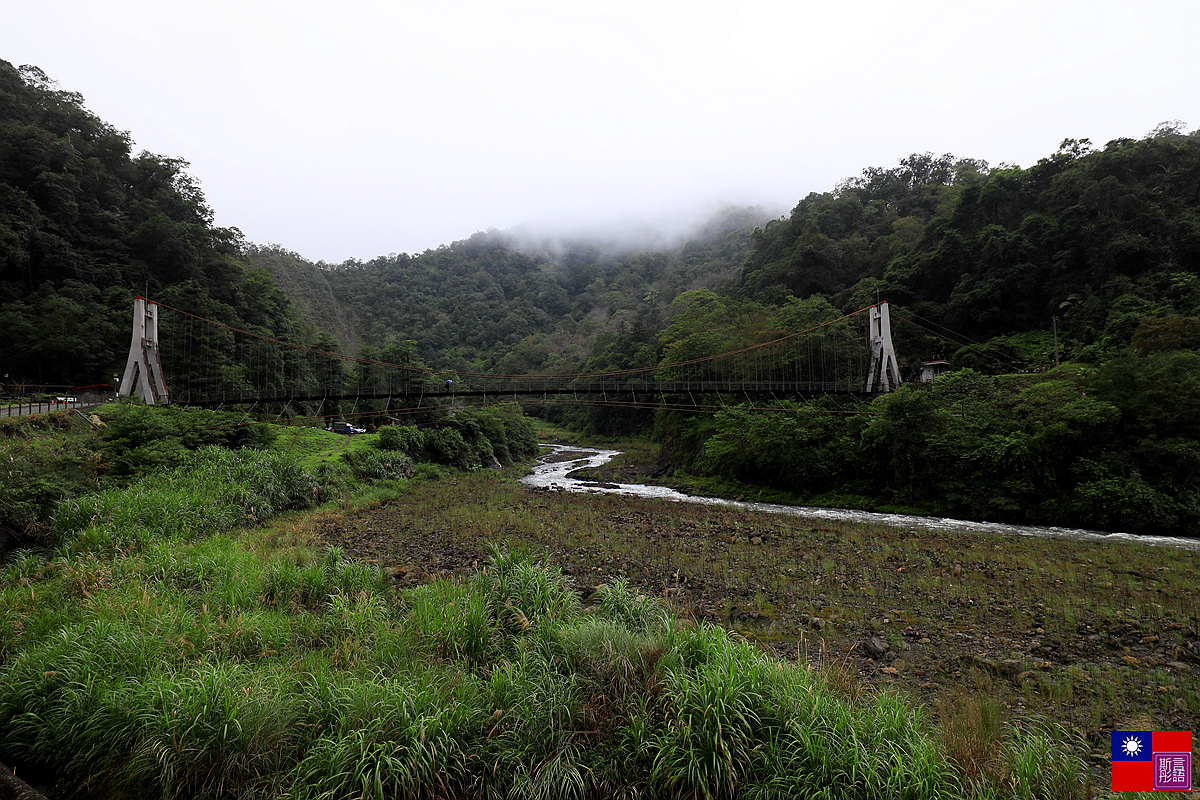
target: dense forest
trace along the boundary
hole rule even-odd
[[[244,257],[244,240],[237,229],[216,227],[197,180],[188,173],[186,161],[143,152],[134,155],[130,137],[87,111],[79,94],[63,90],[38,68],[0,62],[0,332],[0,370],[16,383],[75,385],[107,384],[124,364],[129,342],[132,297],[141,295],[247,329],[268,331],[278,338],[301,340],[309,335],[271,275]],[[234,353],[221,350],[229,342],[215,342],[209,359],[232,364]]]
[[[270,271],[312,325],[335,332],[346,352],[371,354],[403,342],[424,362],[442,369],[513,374],[573,372],[590,358],[598,336],[607,341],[637,328],[646,342],[652,342],[675,297],[691,289],[722,286],[735,276],[750,248],[753,231],[768,219],[761,209],[729,207],[712,216],[674,248],[652,251],[590,239],[544,240],[492,230],[423,253],[382,256],[367,262],[350,260],[338,265],[314,264],[279,246],[246,248],[249,259]],[[653,345],[644,363],[654,364]]]
[[[1172,122],[1137,140],[1116,140],[1097,150],[1085,141],[1066,140],[1059,151],[1025,170],[926,154],[911,156],[892,169],[870,169],[831,192],[806,196],[790,215],[755,232],[753,250],[724,296],[680,300],[704,303],[705,313],[693,316],[692,332],[723,330],[722,347],[761,340],[759,320],[802,299],[809,305],[829,303],[826,316],[862,307],[883,296],[901,309],[895,346],[909,364],[943,356],[957,369],[927,388],[910,385],[875,403],[875,415],[830,415],[828,404],[811,403],[789,414],[732,410],[707,419],[660,415],[657,428],[674,466],[796,493],[812,501],[925,510],[992,519],[1193,535],[1200,523],[1200,432],[1195,417],[1200,396],[1200,136]],[[667,329],[659,341],[677,341],[689,331]]]
[[[487,231],[430,251],[335,264],[313,263],[281,246],[248,244],[236,229],[215,228],[198,183],[183,161],[132,151],[131,138],[88,113],[80,96],[60,88],[39,70],[0,64],[0,368],[15,383],[106,384],[125,359],[130,298],[138,293],[230,325],[333,352],[450,371],[561,374],[645,366],[725,352],[889,299],[906,386],[851,415],[825,401],[785,402],[770,410],[731,407],[716,416],[616,409],[540,409],[558,420],[599,433],[652,432],[676,475],[779,490],[806,500],[1126,530],[1191,533],[1200,521],[1200,188],[1200,136],[1177,122],[1102,146],[1067,138],[1056,152],[1025,168],[945,155],[913,154],[892,167],[871,167],[826,192],[809,194],[780,219],[756,208],[728,208],[675,243],[644,247]],[[329,358],[298,356],[271,374],[249,370],[230,339],[218,338],[189,353],[188,370],[220,370],[226,386],[259,388],[289,381],[365,380]],[[947,359],[954,370],[928,387],[912,382],[921,360]],[[168,365],[169,379],[186,379],[177,363]]]

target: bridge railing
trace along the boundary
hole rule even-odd
[[[187,391],[174,390],[171,401],[179,404],[206,405],[241,405],[254,403],[293,402],[354,399],[392,399],[403,402],[422,398],[568,396],[633,397],[636,401],[641,397],[721,395],[772,395],[777,397],[867,393],[864,381],[726,380],[584,379],[547,376],[541,377],[464,379],[449,386],[431,383],[422,384],[412,383],[387,387],[346,385],[292,389]]]

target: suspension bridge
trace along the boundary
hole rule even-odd
[[[408,408],[439,398],[578,400],[640,405],[670,404],[665,398],[687,398],[698,408],[701,398],[733,399],[841,396],[868,398],[895,388],[901,380],[891,337],[889,305],[885,302],[762,342],[715,354],[699,355],[643,368],[563,375],[509,375],[447,370],[347,356],[245,330],[140,297],[134,300],[132,342],[118,394],[135,395],[150,404],[170,403],[201,407],[381,402]]]

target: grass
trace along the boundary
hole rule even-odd
[[[891,695],[842,700],[809,668],[779,662],[714,625],[674,627],[663,609],[619,583],[607,589],[594,611],[585,614],[565,575],[529,555],[493,548],[489,566],[464,581],[441,580],[395,595],[375,571],[334,551],[320,557],[298,551],[269,558],[245,548],[235,535],[176,546],[147,548],[109,562],[110,581],[92,582],[87,602],[65,612],[55,628],[31,635],[0,666],[0,750],[6,759],[52,765],[66,787],[88,796],[432,797],[613,796],[641,791],[663,797],[795,796],[798,789],[823,786],[828,797],[957,797],[958,779],[917,713]],[[5,585],[27,581],[48,595],[40,602],[8,596],[6,606],[33,614],[76,596],[72,562],[29,557],[6,568]]]
[[[497,538],[544,553],[568,568],[583,588],[622,581],[639,593],[666,599],[679,615],[727,627],[781,654],[797,654],[817,665],[843,659],[872,686],[902,692],[935,708],[940,698],[961,693],[994,695],[1005,725],[1041,718],[1060,719],[1088,741],[1077,753],[1106,753],[1108,730],[1128,728],[1139,715],[1148,715],[1143,727],[1180,730],[1194,727],[1200,683],[1195,672],[1198,619],[1194,586],[1200,583],[1200,554],[1125,542],[1078,542],[900,529],[768,516],[731,509],[688,506],[622,497],[530,493],[494,475],[473,475],[437,485],[417,485],[385,519],[398,532],[397,551],[415,545],[479,552],[479,542]],[[878,636],[901,662],[867,660],[860,646],[867,636]],[[387,549],[369,552],[382,563],[406,563]],[[1108,763],[1096,758],[1097,782]]]
[[[323,464],[335,463],[344,453],[357,452],[368,452],[374,449],[373,445],[378,439],[378,434],[355,435],[351,436],[326,431],[322,428],[291,426],[277,426],[278,435],[270,448],[272,452],[285,454],[297,460],[300,466],[307,470],[312,470]]]
[[[1150,623],[1167,639],[1196,614],[1186,588],[1197,578],[1194,558],[1050,543],[869,529],[625,499],[532,494],[490,469],[469,475],[426,469],[431,480],[382,480],[308,514],[286,509],[317,502],[316,481],[277,454],[203,450],[187,468],[76,502],[55,521],[65,545],[53,553],[21,555],[0,569],[0,760],[51,769],[62,792],[90,796],[318,798],[353,797],[1083,797],[1086,779],[1079,741],[1005,707],[1013,693],[981,665],[968,671],[977,684],[950,713],[906,700],[901,678],[936,666],[905,650],[912,665],[893,680],[876,672],[864,680],[852,655],[834,649],[871,628],[898,649],[919,630],[940,637],[1004,614],[1059,641],[1083,625],[1126,623],[1138,635]],[[408,541],[478,553],[482,567],[400,589],[386,575]],[[1147,673],[1126,664],[1123,672],[1049,670],[1055,690],[1024,686],[1030,707],[1054,708],[1054,692],[1080,695],[1089,679],[1129,694]],[[368,508],[392,550],[357,557],[323,544],[323,530],[351,528]],[[348,466],[317,455],[325,443],[297,433],[314,471],[351,486]],[[1111,577],[1107,603],[1095,603],[1095,576]],[[780,661],[772,644],[814,657]],[[1000,699],[972,712],[971,700],[989,692]],[[1176,677],[1160,669],[1156,686]]]

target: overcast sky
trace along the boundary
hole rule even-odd
[[[971,0],[671,1],[475,0],[369,1],[165,0],[4,0],[0,17],[0,59],[38,66],[143,149],[188,160],[220,225],[238,227],[254,243],[278,243],[313,260],[334,261],[429,249],[488,228],[677,218],[729,203],[791,206],[811,191],[825,191],[868,166],[891,166],[909,153],[930,151],[1026,166],[1053,152],[1063,138],[1138,138],[1168,119],[1200,126],[1200,0],[1015,0],[991,4]]]

